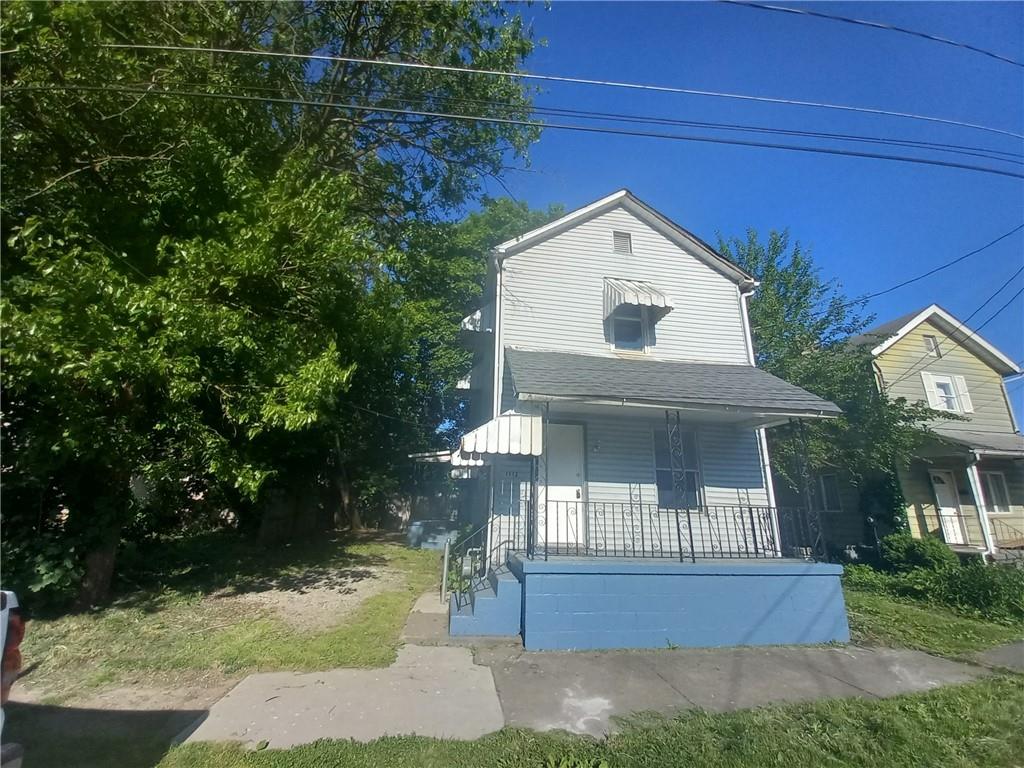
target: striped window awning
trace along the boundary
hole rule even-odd
[[[618,278],[604,277],[604,317],[609,317],[620,306],[625,304],[643,307],[646,306],[654,308],[658,320],[675,306],[672,299],[663,292],[648,282]]]
[[[539,456],[543,454],[542,417],[518,414],[504,414],[491,420],[463,436],[457,449],[453,451],[437,451],[409,454],[414,461],[432,463],[440,462],[449,463],[455,467],[473,467],[485,465],[487,457],[498,455],[521,456]]]
[[[542,420],[540,416],[516,414],[503,414],[464,435],[460,442],[460,452],[462,456],[505,455],[538,456],[542,454]]]

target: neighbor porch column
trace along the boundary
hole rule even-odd
[[[969,482],[972,490],[985,544],[986,554],[991,555],[995,553],[995,544],[991,531],[987,508],[987,501],[984,496],[978,468],[979,457],[975,454],[973,460],[968,464],[966,469]]]

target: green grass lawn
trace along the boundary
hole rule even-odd
[[[247,751],[232,745],[186,745],[173,749],[160,764],[160,768],[315,768],[333,766],[356,768],[415,766],[419,768],[598,768],[745,767],[817,768],[824,766],[907,768],[925,766],[984,766],[988,768],[1019,766],[1024,750],[1024,683],[1020,677],[1005,677],[885,700],[835,700],[722,714],[686,713],[674,718],[649,718],[627,726],[621,733],[601,742],[562,734],[541,734],[509,729],[470,743],[414,737],[390,737],[366,744],[331,740],[288,750]]]
[[[1024,636],[1024,627],[1005,625],[958,615],[944,608],[847,588],[844,589],[853,642],[864,644],[912,648],[939,655],[958,657],[1020,639]]]
[[[44,703],[68,702],[108,685],[202,681],[204,676],[222,679],[253,671],[280,670],[311,670],[351,666],[387,666],[393,661],[404,621],[414,599],[437,581],[439,568],[437,552],[410,550],[391,540],[371,537],[267,548],[235,536],[217,534],[167,543],[166,547],[127,558],[129,578],[135,580],[110,607],[94,612],[31,620],[23,647],[25,663],[33,667],[23,683],[45,695]],[[371,596],[332,626],[309,628],[289,621],[279,612],[229,598],[244,593],[284,592],[284,599],[324,582],[342,591],[356,589],[360,582],[385,571],[390,575],[389,588]]]

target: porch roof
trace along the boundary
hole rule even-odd
[[[574,400],[582,402],[629,404],[726,411],[781,417],[834,417],[842,413],[838,406],[753,366],[703,363],[576,354],[563,352],[528,350],[509,347],[506,356],[516,393],[522,400]]]
[[[1007,455],[1017,457],[1024,457],[1024,437],[1019,433],[978,432],[967,429],[958,429],[954,427],[936,426],[931,428],[944,442],[952,442],[983,454]]]

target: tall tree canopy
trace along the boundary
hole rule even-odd
[[[891,472],[907,462],[925,434],[925,425],[932,413],[925,405],[890,398],[876,389],[869,350],[846,343],[851,336],[865,329],[871,319],[862,313],[863,302],[845,298],[837,281],[823,279],[809,252],[796,243],[790,245],[788,232],[771,231],[765,243],[754,230],[748,230],[745,238],[720,239],[719,250],[753,275],[761,283],[750,302],[749,315],[758,366],[784,379],[836,403],[844,410],[841,418],[809,423],[804,431],[790,425],[769,431],[774,466],[796,487],[801,488],[803,469],[842,468],[861,489],[864,503],[883,507],[894,513],[899,504]]]
[[[156,508],[224,502],[242,514],[308,483],[337,487],[349,516],[359,510],[359,499],[386,486],[398,458],[435,440],[434,428],[458,415],[451,387],[466,362],[448,348],[450,330],[478,288],[479,264],[439,258],[451,215],[479,196],[482,180],[521,160],[537,133],[533,128],[441,119],[411,112],[465,111],[519,118],[529,113],[530,93],[513,79],[317,59],[109,47],[142,44],[297,53],[361,59],[393,59],[495,70],[514,70],[533,48],[522,21],[498,3],[299,3],[298,2],[8,3],[2,4],[2,170],[4,501],[4,560],[30,589],[72,588],[83,578],[82,603],[101,599],[109,584],[117,543],[128,528],[145,529]]]

